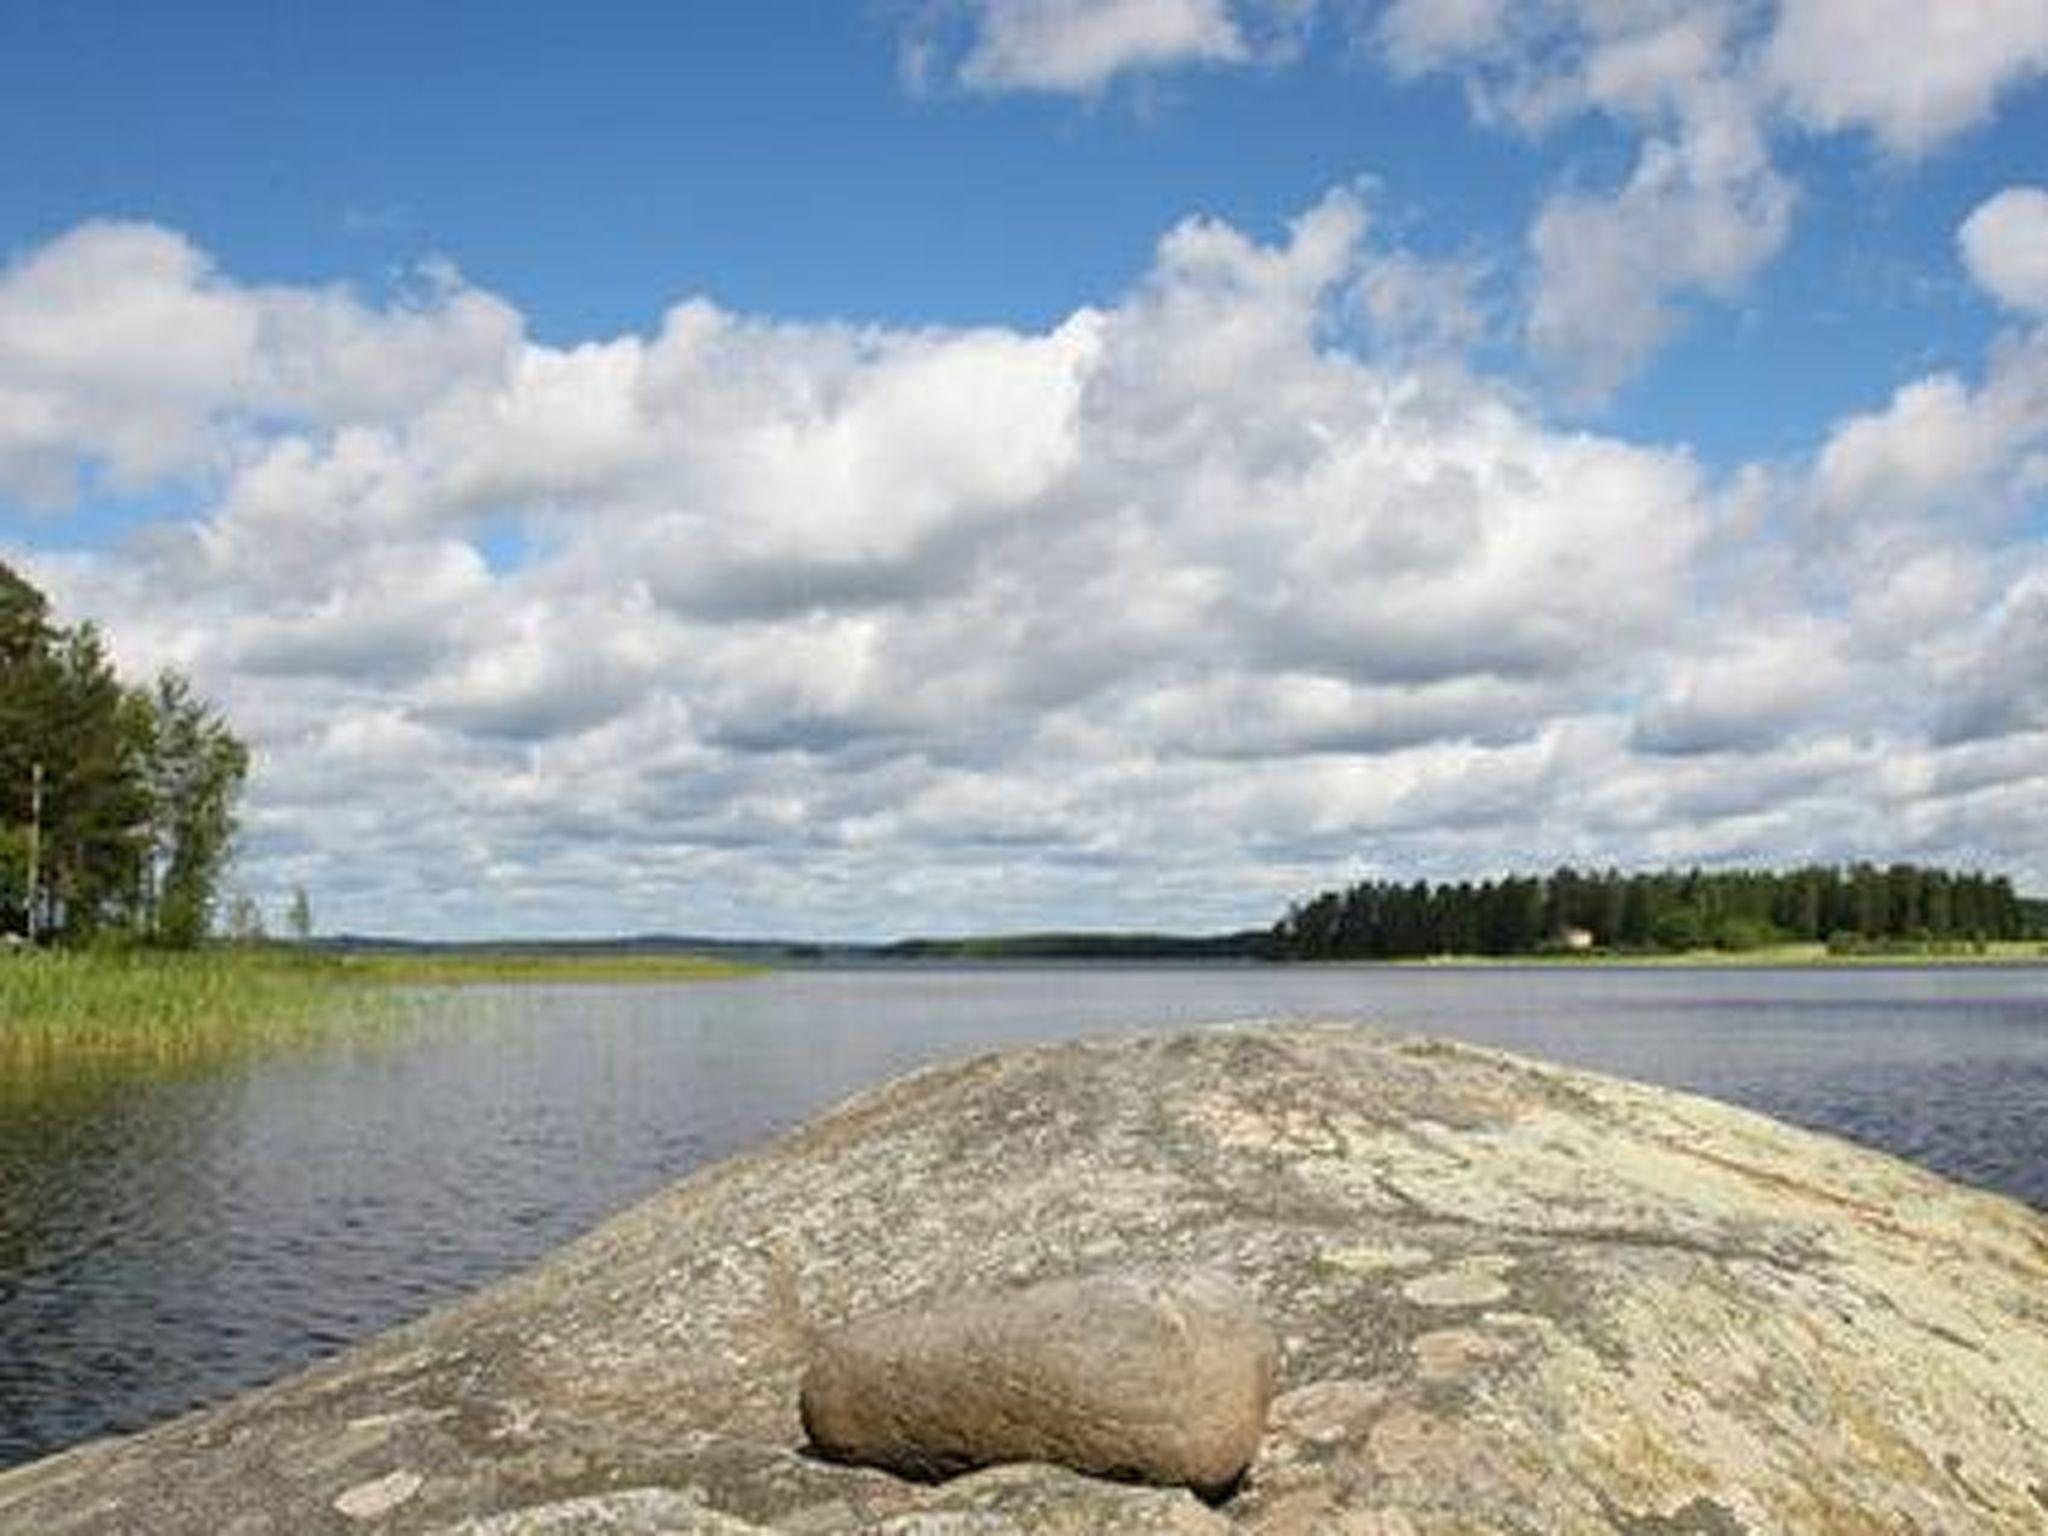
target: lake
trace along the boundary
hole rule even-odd
[[[521,1266],[674,1177],[790,1125],[855,1089],[921,1063],[1008,1043],[1231,1019],[1337,1017],[1457,1037],[1711,1095],[1859,1140],[2048,1209],[2048,968],[1778,970],[1569,968],[874,966],[679,986],[488,988],[431,1007],[416,1028],[181,1076],[98,1075],[0,1095],[0,1466],[150,1421],[275,1376]]]

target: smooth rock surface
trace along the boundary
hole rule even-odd
[[[1280,1533],[2027,1533],[2048,1529],[2048,1219],[1873,1153],[1701,1100],[1445,1043],[1393,1040],[1351,1027],[1247,1027],[1012,1052],[932,1069],[871,1092],[759,1151],[707,1169],[496,1289],[267,1388],[155,1429],[0,1474],[0,1533],[223,1534],[460,1530],[646,1530],[876,1532],[1138,1529]],[[1187,1494],[1016,1466],[930,1486],[805,1455],[796,1398],[811,1335],[875,1311],[1127,1266],[1227,1274],[1281,1338],[1280,1378],[1265,1440],[1240,1492],[1214,1511]],[[347,1518],[334,1501],[364,1487],[411,1491],[371,1526]]]
[[[800,1393],[801,1420],[814,1445],[832,1458],[928,1479],[1010,1462],[1040,1462],[1111,1478],[1192,1488],[1205,1496],[1222,1496],[1249,1466],[1263,1432],[1277,1366],[1276,1342],[1240,1289],[1214,1276],[1168,1277],[1107,1273],[1010,1290],[980,1292],[867,1316],[820,1339],[811,1350]]]

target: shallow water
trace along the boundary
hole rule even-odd
[[[1712,1095],[1855,1138],[2048,1209],[2048,968],[1826,971],[992,966],[819,970],[682,986],[516,988],[465,994],[409,1032],[172,1076],[113,1073],[35,1086],[0,1084],[0,1465],[23,1460],[253,1385],[519,1267],[675,1176],[789,1125],[854,1089],[919,1063],[1005,1043],[1227,1019],[1297,1017],[1364,1018],[1398,1030],[1446,1034]]]

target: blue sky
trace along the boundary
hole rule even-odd
[[[560,341],[650,325],[678,296],[704,290],[737,309],[797,317],[1042,325],[1084,302],[1112,300],[1146,265],[1159,231],[1193,211],[1227,215],[1269,231],[1335,183],[1366,172],[1425,187],[1441,174],[1426,140],[1468,134],[1454,90],[1368,91],[1346,63],[1108,90],[1100,99],[905,90],[887,7],[766,0],[755,5],[615,5],[587,15],[559,5],[214,5],[192,15],[119,6],[14,7],[1,72],[7,142],[37,146],[0,169],[8,244],[18,250],[91,216],[146,217],[185,231],[243,279],[378,284],[428,251],[448,256],[479,284],[517,298],[540,336]],[[1482,218],[1513,234],[1505,199],[1526,199],[1526,148],[1476,140],[1459,159],[1455,212],[1438,237],[1456,243]]]
[[[1313,45],[1289,63],[1113,77],[1091,91],[988,94],[943,81],[906,89],[895,22],[910,7],[766,0],[754,5],[614,5],[593,16],[548,4],[213,4],[191,12],[117,5],[15,6],[0,23],[0,133],[32,149],[0,164],[0,240],[17,253],[90,218],[148,219],[182,231],[243,282],[354,283],[375,295],[432,254],[520,306],[536,338],[558,343],[650,327],[677,298],[701,292],[734,309],[789,318],[1043,326],[1085,303],[1111,303],[1145,268],[1160,231],[1197,212],[1268,237],[1330,187],[1364,178],[1406,246],[1493,262],[1511,289],[1522,236],[1544,197],[1563,184],[1624,174],[1632,136],[1593,119],[1536,138],[1474,124],[1455,77],[1390,82],[1334,14],[1317,17]],[[1981,200],[2041,173],[2048,89],[2028,81],[2007,88],[1995,117],[1924,157],[1902,162],[1859,136],[1795,137],[1780,152],[1802,185],[1794,235],[1733,304],[1717,305],[1596,418],[1617,431],[1684,436],[1727,456],[1781,451],[1929,363],[1968,366],[1996,320],[1957,267],[1953,230]]]
[[[0,20],[0,553],[108,631],[131,665],[188,668],[258,743],[240,879],[265,902],[305,883],[326,925],[453,933],[674,928],[855,934],[1076,922],[1194,926],[1263,920],[1289,893],[1363,873],[1465,874],[1534,864],[1902,855],[1995,865],[2048,888],[2048,560],[2042,549],[2048,427],[2048,8],[2038,0],[1387,0],[759,0],[706,5],[12,5]]]

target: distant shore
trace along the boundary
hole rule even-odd
[[[1701,948],[1674,951],[1550,947],[1507,954],[1461,952],[1399,957],[1347,956],[1323,958],[1274,954],[1263,945],[1264,935],[1176,936],[1116,934],[1074,934],[915,939],[863,950],[842,950],[821,958],[891,963],[1117,964],[1212,963],[1416,968],[1511,967],[1707,968],[1956,967],[2048,965],[2048,941],[2032,939],[1983,942],[1877,943],[1851,948],[1809,942],[1772,944],[1737,949]]]
[[[791,967],[943,964],[1242,964],[1425,967],[1659,967],[1663,968],[2048,965],[2048,940],[1873,942],[1853,948],[1809,942],[1679,950],[1547,947],[1508,954],[1457,952],[1401,957],[1305,957],[1275,953],[1267,933],[1255,931],[1210,935],[1077,931],[911,938],[877,943],[650,937],[620,939],[422,944],[372,940],[344,940],[330,953],[353,971],[401,983],[441,984],[621,982],[717,979]]]
[[[430,986],[624,984],[655,984],[734,979],[759,973],[760,964],[690,953],[643,952],[557,952],[511,948],[346,954],[335,961],[343,977],[397,986]]]
[[[1484,967],[1723,968],[1879,968],[2048,966],[2048,943],[2038,940],[1995,941],[1977,947],[1879,948],[1843,952],[1818,943],[1781,944],[1746,950],[1697,949],[1673,952],[1641,951],[1544,951],[1505,956],[1466,954],[1374,961],[1290,962],[1383,965],[1398,967]]]

